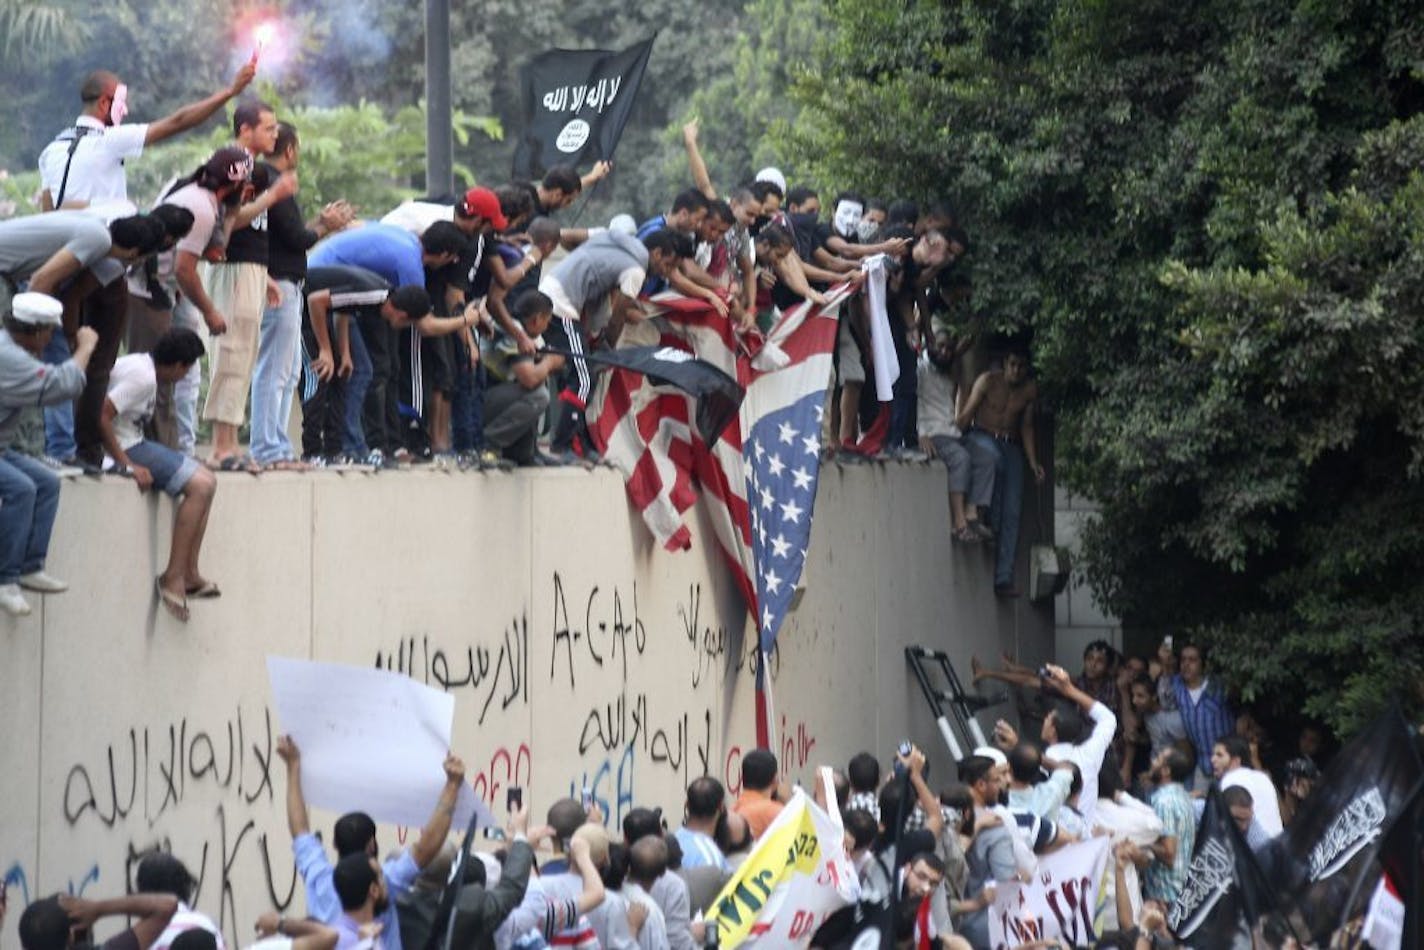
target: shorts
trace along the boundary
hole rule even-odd
[[[177,452],[157,442],[145,440],[125,450],[131,461],[148,469],[152,475],[155,487],[174,497],[180,495],[197,472],[200,464],[194,457]]]
[[[455,383],[455,334],[436,337],[421,337],[421,370],[424,384],[431,391],[449,393],[453,391]]]
[[[840,385],[853,384],[865,384],[866,376],[860,348],[850,329],[849,316],[843,310],[838,331],[838,368]]]

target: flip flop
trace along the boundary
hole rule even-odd
[[[979,535],[971,527],[966,527],[952,531],[952,536],[955,541],[968,544],[978,543],[981,539]]]
[[[195,599],[215,599],[221,597],[221,591],[219,587],[215,582],[209,581],[204,581],[201,585],[192,588],[188,588],[186,592],[187,597]]]
[[[165,590],[162,586],[162,580],[161,576],[155,579],[155,591],[159,598],[160,603],[168,613],[180,622],[187,622],[189,618],[189,611],[185,597],[180,597]]]

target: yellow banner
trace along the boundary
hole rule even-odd
[[[789,806],[766,833],[714,902],[709,922],[718,927],[721,947],[732,950],[761,928],[755,928],[774,892],[798,875],[814,876],[821,860],[821,850],[813,816],[800,800]]]

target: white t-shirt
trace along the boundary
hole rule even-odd
[[[380,223],[401,228],[418,236],[422,235],[431,225],[439,221],[454,221],[454,206],[450,204],[441,204],[412,200],[407,200],[380,219]]]
[[[114,404],[116,411],[114,422],[115,434],[121,448],[126,450],[144,440],[143,428],[146,422],[153,414],[157,389],[156,372],[152,357],[147,353],[125,355],[116,361],[111,372],[107,398]]]
[[[644,888],[630,881],[626,881],[622,890],[622,895],[629,904],[638,904],[647,909],[647,916],[637,936],[636,940],[639,950],[669,950],[670,946],[665,917],[661,908]]]
[[[1060,742],[1044,750],[1043,757],[1061,763],[1070,761],[1078,765],[1082,780],[1082,787],[1079,797],[1079,809],[1091,830],[1098,799],[1098,774],[1117,727],[1117,717],[1101,702],[1095,702],[1087,716],[1093,723],[1092,734],[1078,745]]]
[[[1243,788],[1252,795],[1254,816],[1268,835],[1275,837],[1283,832],[1283,824],[1279,810],[1279,802],[1274,784],[1266,773],[1243,766],[1226,772],[1221,778],[1220,785],[1221,790],[1238,786]]]
[[[170,293],[177,289],[175,273],[177,251],[187,251],[202,260],[209,246],[221,238],[222,213],[215,193],[195,183],[191,183],[170,193],[158,203],[179,206],[193,213],[194,222],[188,234],[177,242],[174,248],[160,255],[157,260],[157,277]],[[129,280],[130,292],[145,299],[149,296],[147,281],[141,274],[135,273]]]
[[[143,151],[148,129],[148,124],[106,126],[96,118],[81,115],[75,121],[75,127],[64,131],[41,152],[38,163],[43,187],[50,191],[51,200],[60,198],[60,185],[64,183],[63,201],[128,201],[124,164],[125,159],[138,157]],[[75,133],[81,133],[71,161],[68,153]],[[68,178],[65,182],[65,162],[69,164]]]
[[[167,950],[172,943],[180,934],[193,929],[205,930],[215,936],[217,950],[225,950],[226,945],[220,930],[208,916],[194,910],[184,902],[180,901],[178,909],[170,921],[169,925],[151,946],[150,950]],[[276,947],[268,946],[265,950],[280,950]],[[290,938],[284,938],[289,946]]]

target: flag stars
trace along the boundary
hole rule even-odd
[[[778,425],[780,442],[791,446],[798,435],[798,431],[788,423],[781,423]]]
[[[763,609],[763,629],[769,631],[772,629],[774,620],[775,619],[769,607]]]
[[[759,441],[753,441],[752,445],[753,451],[757,460],[761,460],[764,457],[765,451],[763,447]]]
[[[812,476],[803,465],[792,473],[796,489],[809,489],[812,482]]]
[[[799,523],[800,516],[804,513],[804,509],[800,508],[794,500],[780,505],[784,519],[793,523]]]
[[[773,493],[767,488],[760,489],[761,505],[764,510],[772,510],[775,503],[775,499]]]
[[[779,533],[772,541],[773,555],[784,559],[788,557],[789,552],[791,548],[791,543],[785,539],[784,534]]]
[[[813,408],[815,413],[816,421],[819,424],[823,422],[824,416],[824,406],[820,404],[816,404]]]
[[[767,542],[767,530],[765,524],[759,523],[757,528],[760,542],[763,548],[764,548]]]
[[[805,453],[814,457],[819,454],[821,447],[819,440],[816,436],[812,435],[801,439],[805,450]]]
[[[783,581],[773,570],[768,570],[764,576],[764,579],[767,592],[771,594],[777,594]]]
[[[770,473],[774,476],[781,476],[786,469],[786,465],[782,460],[778,454],[773,454],[769,457],[768,466]]]

